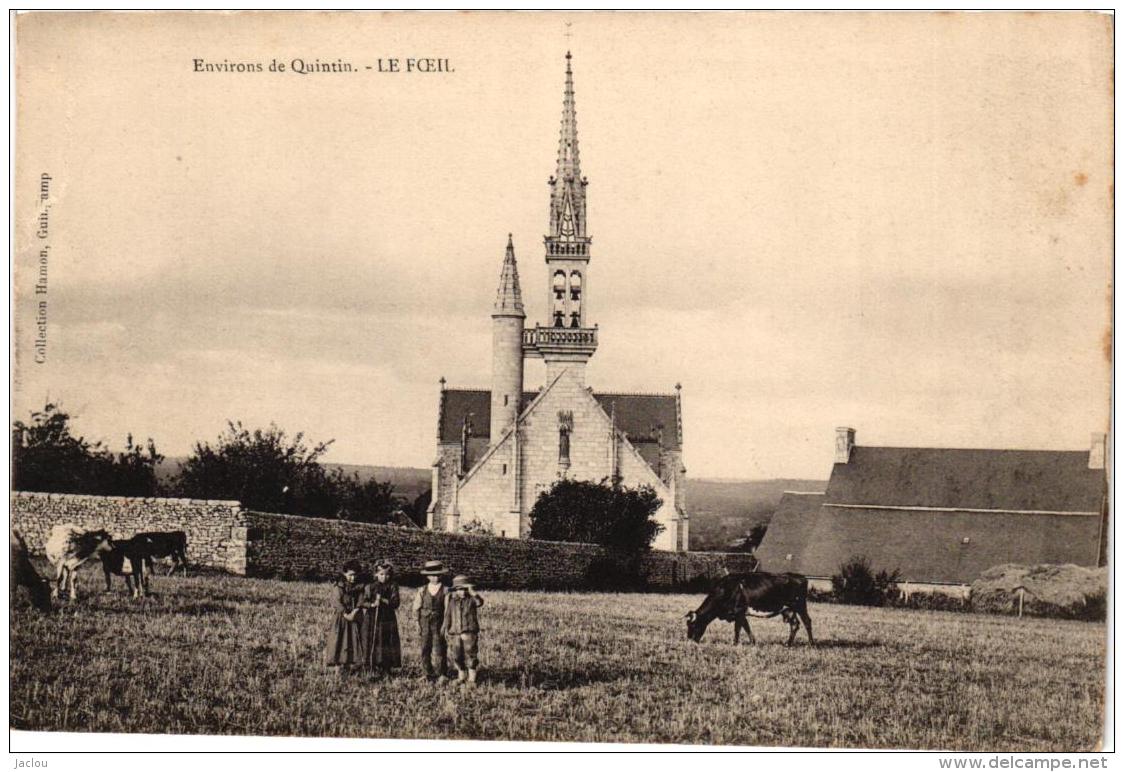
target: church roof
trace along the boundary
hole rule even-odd
[[[657,463],[660,440],[665,450],[681,450],[682,439],[679,435],[678,403],[675,395],[661,394],[593,394],[595,398],[608,415],[615,413],[617,428],[623,431],[650,465]],[[444,389],[438,423],[440,442],[460,442],[464,417],[471,416],[472,438],[488,438],[490,431],[490,390]],[[523,392],[520,410],[538,395],[537,391]]]
[[[835,465],[826,491],[827,501],[835,504],[1050,511],[1100,511],[1104,487],[1104,470],[1088,469],[1089,451],[1004,450],[877,447],[855,446],[848,463]]]

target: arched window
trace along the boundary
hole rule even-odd
[[[572,271],[570,275],[570,283],[571,301],[579,301],[581,297],[582,283],[582,277],[579,271]]]
[[[566,275],[564,271],[559,270],[554,273],[552,286],[556,300],[562,300],[564,297],[566,286]]]
[[[564,321],[563,312],[560,310],[556,310],[554,313],[554,326],[559,328],[564,326]]]

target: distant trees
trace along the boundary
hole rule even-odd
[[[398,494],[393,484],[323,465],[322,457],[333,442],[309,443],[301,432],[291,436],[275,425],[251,430],[239,422],[227,421],[227,428],[212,442],[197,442],[176,476],[162,484],[156,470],[164,460],[151,438],[143,445],[128,434],[124,451],[115,453],[102,445],[71,433],[71,415],[51,402],[40,411],[31,412],[29,421],[12,423],[12,485],[15,490],[141,497],[164,495],[192,498],[237,500],[247,508],[267,512],[345,519],[361,522],[403,524],[408,520],[424,527],[431,494],[427,490],[411,500]]]
[[[311,444],[305,441],[303,432],[290,437],[274,424],[264,429],[249,430],[240,423],[231,421],[213,444],[206,442],[196,443],[193,453],[183,465],[174,483],[175,492],[184,497],[237,500],[252,510],[318,517],[327,517],[374,523],[396,522],[395,512],[410,505],[401,497],[396,495],[392,483],[360,479],[358,473],[346,474],[341,469],[328,470],[320,460],[333,441]]]
[[[72,433],[70,424],[72,416],[55,403],[47,403],[42,410],[31,412],[29,422],[15,421],[12,427],[12,486],[17,490],[148,497],[157,495],[160,489],[155,469],[163,459],[150,437],[145,445],[135,444],[132,435],[127,436],[125,452],[115,454],[98,442],[91,442]]]

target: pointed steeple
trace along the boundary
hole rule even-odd
[[[581,176],[572,68],[571,64],[572,54],[566,53],[566,70],[561,124],[556,173],[550,180],[551,189],[551,219],[549,236],[557,240],[570,242],[583,239],[586,235],[585,210],[585,187],[587,183]]]
[[[580,178],[580,165],[577,135],[575,101],[571,64],[572,54],[567,50],[566,57],[566,73],[563,100],[563,106],[556,178],[561,181],[571,179]]]
[[[512,316],[525,317],[516,261],[510,232],[496,298],[493,309],[493,316]]]

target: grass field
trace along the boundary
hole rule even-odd
[[[154,580],[157,597],[138,602],[125,597],[122,584],[113,595],[98,594],[92,570],[84,570],[84,599],[47,617],[21,609],[11,613],[11,727],[18,729],[118,732],[509,739],[603,742],[652,742],[968,750],[1069,751],[1094,748],[1100,735],[1106,630],[1103,624],[821,605],[809,608],[820,645],[786,648],[787,626],[777,620],[751,620],[759,644],[732,646],[732,624],[714,623],[700,646],[686,640],[682,617],[702,596],[558,594],[484,592],[481,684],[472,691],[423,683],[416,655],[417,630],[406,607],[399,615],[406,669],[391,681],[338,680],[320,665],[323,636],[330,617],[327,585],[210,576]]]

